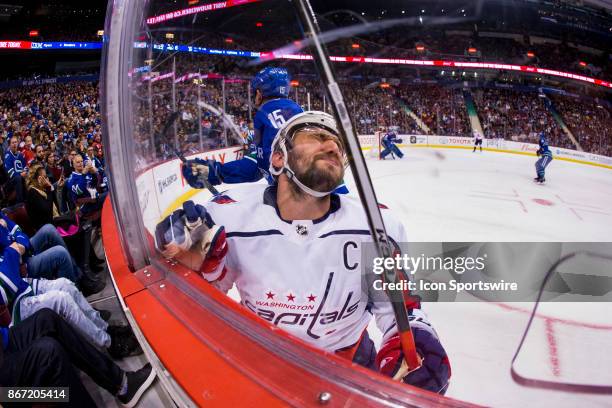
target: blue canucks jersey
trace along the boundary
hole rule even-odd
[[[538,151],[540,155],[552,157],[552,153],[549,148],[548,143],[545,137],[540,137],[539,141],[539,145],[540,147]]]
[[[20,273],[21,257],[18,251],[11,247],[3,248],[0,264],[0,304],[5,304],[12,314],[14,305],[20,301],[24,296],[31,296],[33,293],[29,284],[22,278]]]
[[[69,190],[71,200],[76,204],[77,200],[81,198],[91,198],[90,194],[89,189],[95,189],[97,184],[94,180],[95,175],[89,173],[85,174],[81,174],[76,172],[73,172],[67,181],[66,184]],[[87,212],[87,208],[88,204],[84,204],[83,212]]]
[[[398,141],[397,135],[393,132],[388,132],[390,133],[386,133],[383,137],[382,142],[384,146],[388,146],[388,144],[393,143],[397,143]]]
[[[11,178],[20,173],[23,172],[26,167],[26,161],[21,151],[14,155],[10,150],[5,154],[4,161],[4,165],[8,175],[10,179]]]
[[[279,98],[270,100],[262,104],[255,116],[254,121],[254,133],[250,151],[256,153],[254,156],[249,154],[242,159],[227,163],[219,166],[217,170],[223,182],[228,183],[254,182],[260,179],[262,175],[268,177],[269,167],[269,160],[271,152],[271,146],[278,130],[287,120],[303,111],[301,107],[290,99],[284,98]],[[219,184],[220,181],[212,171],[209,175],[209,181],[213,184]]]

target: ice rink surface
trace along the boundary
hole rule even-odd
[[[535,157],[493,152],[483,152],[460,149],[434,149],[414,148],[404,149],[405,155],[401,160],[369,160],[368,165],[379,201],[388,206],[405,225],[411,241],[480,242],[511,241],[612,241],[612,170],[559,160],[553,161],[547,168],[545,185],[533,183]],[[529,388],[516,384],[510,376],[510,363],[527,323],[532,304],[500,304],[480,302],[428,303],[423,306],[441,338],[450,358],[454,377],[446,395],[479,404],[500,407],[535,406],[574,407],[578,405],[612,407],[612,396],[570,393]],[[531,378],[612,385],[611,358],[599,352],[605,344],[612,344],[612,305],[604,303],[542,303],[517,362],[517,370]]]
[[[379,201],[387,205],[403,220],[412,241],[433,241],[612,241],[612,170],[555,159],[547,168],[545,185],[533,183],[536,157],[493,152],[477,152],[461,149],[439,149],[413,148],[403,150],[407,153],[402,160],[369,160],[368,164]]]
[[[548,167],[544,186],[535,184],[534,156],[452,149],[408,148],[402,160],[367,160],[379,202],[388,206],[405,225],[411,242],[447,242],[500,241],[541,242],[608,241],[612,240],[612,170],[555,159]],[[524,387],[514,382],[510,374],[510,363],[527,323],[532,304],[472,302],[428,303],[423,306],[447,350],[452,366],[453,376],[447,395],[478,404],[500,407],[572,407],[579,406],[612,407],[612,395],[583,394]],[[612,342],[612,305],[608,303],[566,303],[542,303],[517,362],[519,372],[528,377],[556,381],[612,385],[612,357],[608,351]],[[346,179],[349,190],[357,194],[349,173]],[[380,342],[379,331],[371,324],[372,337]]]

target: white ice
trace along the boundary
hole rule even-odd
[[[547,168],[545,185],[533,183],[535,157],[493,152],[474,153],[470,150],[409,148],[401,160],[369,160],[368,165],[379,201],[388,206],[405,225],[411,241],[432,242],[514,241],[531,242],[611,241],[612,236],[612,170],[555,159]],[[579,394],[525,387],[515,383],[510,376],[510,362],[527,322],[532,304],[501,304],[478,302],[428,303],[425,308],[450,357],[453,373],[452,380],[447,396],[483,405],[503,407],[546,406],[612,406],[612,395]],[[521,372],[537,378],[612,385],[612,358],[608,350],[612,344],[612,306],[608,303],[548,303],[542,305],[518,362]],[[357,192],[349,174],[346,180],[351,192]],[[372,324],[371,331],[376,341],[380,342],[380,334]]]
[[[408,230],[411,240],[424,242],[435,241],[612,241],[612,170],[604,168],[558,160],[554,160],[547,168],[545,185],[533,183],[535,157],[493,152],[474,153],[470,150],[413,148],[404,150],[407,154],[400,160],[369,161],[368,165],[379,201],[387,205],[401,217]]]

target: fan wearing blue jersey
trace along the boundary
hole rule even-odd
[[[8,176],[9,180],[7,184],[10,190],[15,192],[15,199],[16,203],[20,203],[24,201],[24,178],[27,173],[26,161],[23,154],[18,149],[19,142],[17,137],[13,136],[10,139],[9,149],[4,158],[4,166]]]
[[[540,133],[539,145],[540,147],[536,153],[539,158],[535,164],[537,176],[534,180],[536,182],[542,184],[545,182],[545,169],[550,163],[553,159],[553,155],[549,148],[547,139],[544,132]]]
[[[384,160],[390,153],[393,158],[395,158],[395,155],[402,159],[403,154],[396,144],[398,143],[402,143],[402,139],[398,138],[395,132],[390,130],[382,137],[382,144],[385,149],[381,152],[381,156],[380,158]]]

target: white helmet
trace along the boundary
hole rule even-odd
[[[312,189],[303,184],[296,176],[294,172],[290,167],[288,161],[288,144],[290,150],[292,140],[294,136],[298,131],[307,127],[317,127],[325,129],[340,139],[339,132],[335,119],[329,114],[321,111],[306,111],[294,116],[289,119],[277,133],[272,143],[271,148],[270,165],[269,170],[271,175],[278,176],[283,173],[299,187],[304,192],[315,197],[323,197],[332,193],[333,191],[320,192]],[[277,170],[272,164],[272,157],[275,152],[281,152],[284,159],[284,166]]]

